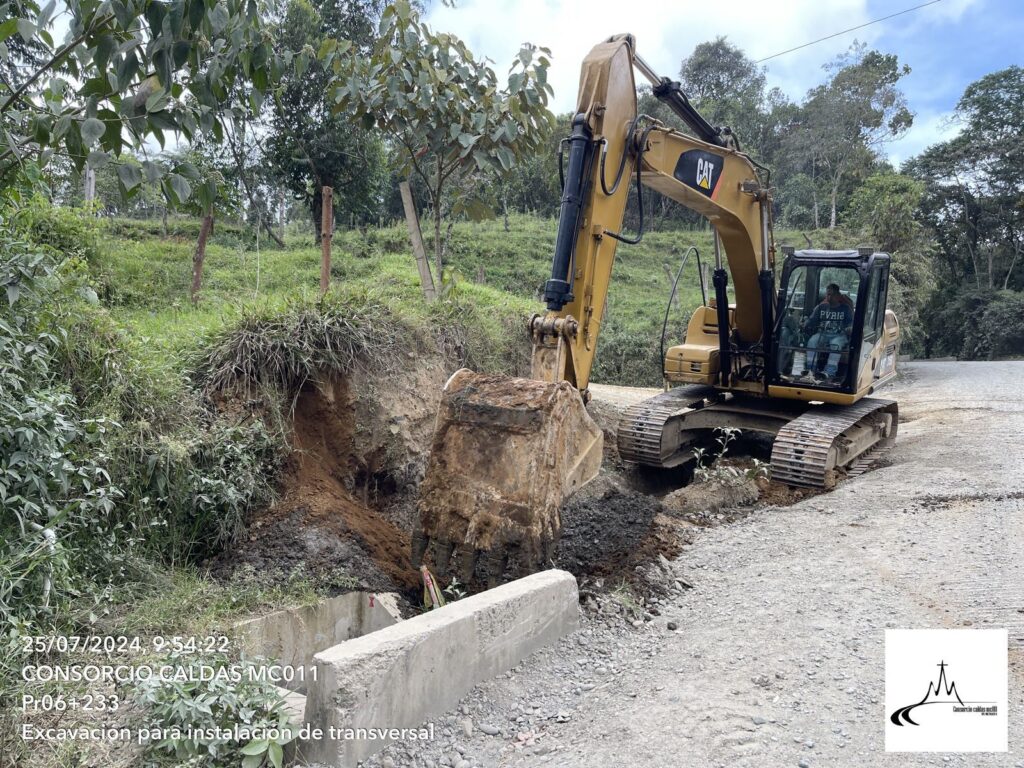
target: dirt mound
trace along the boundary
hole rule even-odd
[[[634,579],[637,566],[657,559],[659,553],[670,559],[678,555],[684,542],[679,525],[663,514],[663,507],[657,499],[643,494],[623,489],[607,478],[601,478],[571,499],[562,510],[562,535],[557,552],[556,565],[571,572],[579,579]]]
[[[392,501],[407,494],[422,476],[424,454],[444,376],[441,365],[427,365],[400,380],[368,381],[357,375],[351,378],[333,377],[326,382],[307,384],[295,399],[291,440],[293,451],[284,470],[279,501],[250,520],[248,538],[211,565],[215,574],[228,576],[240,565],[249,564],[258,571],[290,573],[299,569],[320,584],[336,591],[363,589],[411,591],[420,585],[418,573],[411,565],[409,525],[392,517],[405,506]]]
[[[664,496],[663,503],[670,511],[688,519],[698,513],[717,513],[721,511],[741,507],[750,506],[758,500],[759,493],[757,483],[752,477],[728,482],[721,480],[714,480],[706,482],[696,482]]]

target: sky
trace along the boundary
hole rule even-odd
[[[755,61],[820,38],[919,5],[928,0],[737,0],[713,4],[691,0],[648,0],[640,4],[618,0],[457,0],[454,9],[431,0],[425,18],[435,30],[451,32],[463,39],[476,56],[491,58],[499,75],[506,71],[524,41],[551,49],[552,63],[549,78],[554,89],[552,108],[557,114],[573,110],[580,64],[592,46],[615,33],[630,32],[636,37],[637,51],[659,75],[677,78],[681,61],[700,43],[723,35]],[[986,74],[1012,65],[1024,65],[1024,3],[1020,0],[941,0],[919,9],[763,62],[769,87],[779,87],[792,101],[800,101],[809,89],[825,80],[823,65],[845,51],[857,40],[885,53],[893,53],[912,70],[900,83],[915,117],[911,130],[884,150],[895,165],[958,133],[952,114],[966,86]]]

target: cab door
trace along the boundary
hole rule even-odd
[[[888,365],[885,342],[885,322],[890,266],[888,259],[874,258],[865,281],[862,332],[857,359],[858,371],[854,379],[856,392],[870,387],[887,374],[885,369]]]

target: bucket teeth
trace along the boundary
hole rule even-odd
[[[414,530],[412,536],[411,559],[413,568],[418,569],[422,564],[423,558],[430,543],[430,539],[423,531],[421,526],[417,525]]]
[[[447,572],[450,559],[453,552],[454,546],[453,542],[445,540],[434,540],[433,557],[437,576],[440,577]]]

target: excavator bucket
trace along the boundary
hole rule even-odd
[[[413,535],[413,563],[418,567],[431,542],[436,573],[442,577],[457,549],[461,581],[469,584],[479,557],[485,559],[488,584],[498,583],[510,556],[519,555],[520,566],[531,572],[549,559],[561,531],[560,508],[566,498],[596,476],[601,464],[603,434],[587,412],[579,391],[569,384],[481,374],[462,368],[449,379],[443,392],[418,507],[419,524]]]

